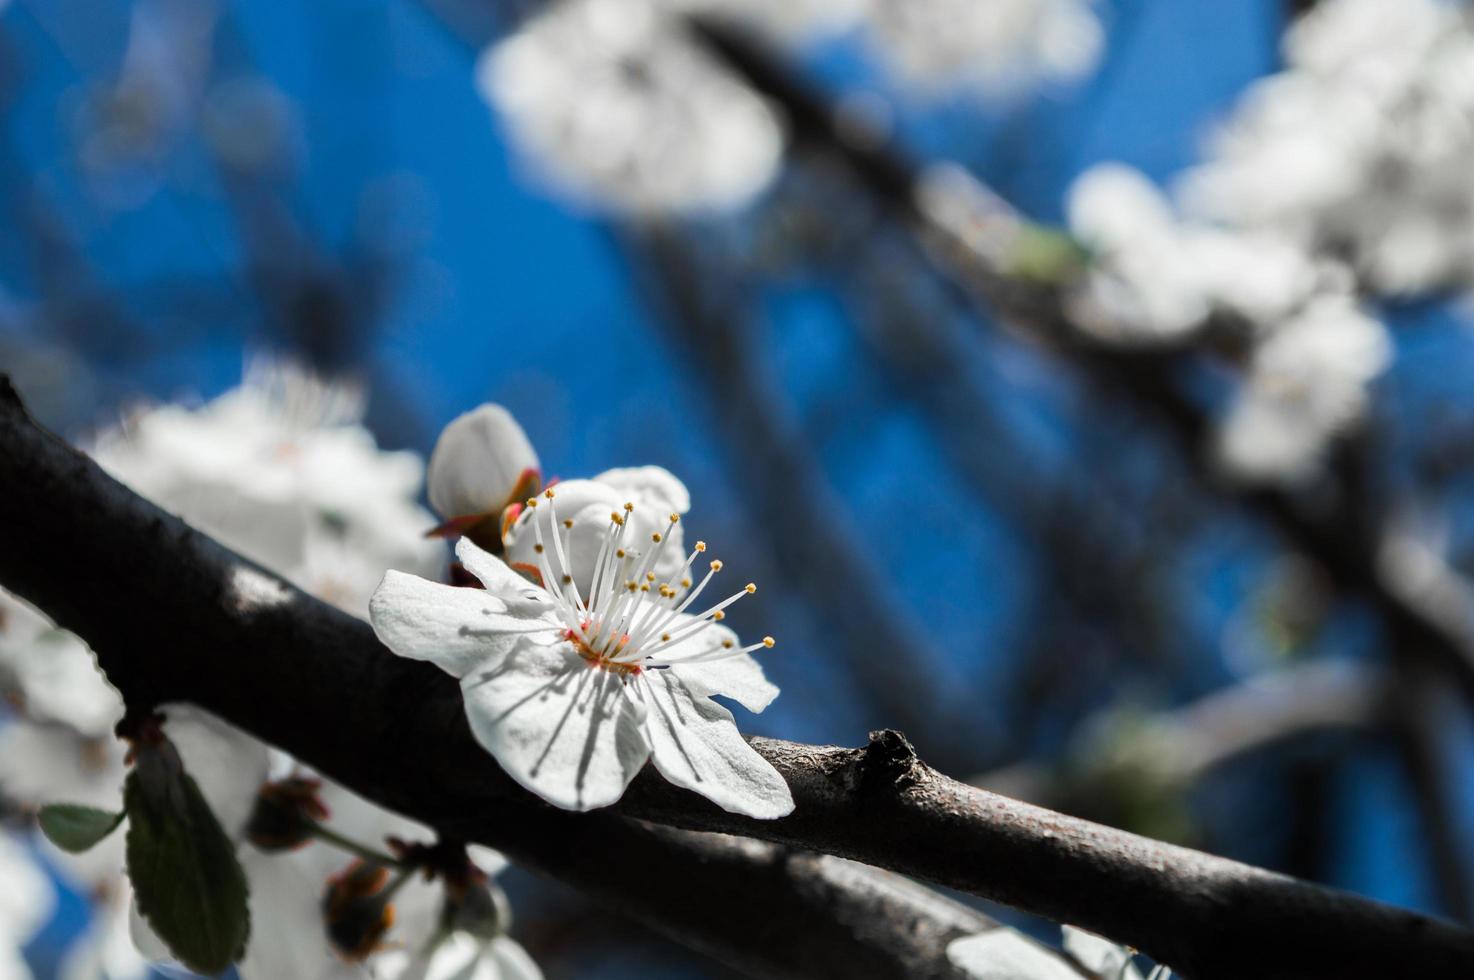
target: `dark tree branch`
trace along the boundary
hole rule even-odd
[[[580,816],[552,809],[516,787],[470,739],[454,683],[439,671],[395,657],[380,645],[367,624],[301,593],[128,491],[29,417],[6,376],[0,379],[0,581],[88,640],[132,712],[181,699],[199,704],[393,810],[424,820],[451,838],[486,841],[531,869],[559,878],[669,937],[759,977],[956,977],[944,953],[948,941],[992,926],[983,915],[881,870],[788,852],[780,846],[642,824],[608,812]]]
[[[813,882],[791,858],[774,873],[771,849],[744,861],[740,849],[629,824],[629,816],[686,829],[726,832],[867,862],[1080,925],[1140,948],[1195,978],[1335,978],[1373,974],[1463,977],[1474,962],[1474,934],[1453,925],[1262,870],[1087,823],[965,786],[925,767],[898,733],[878,732],[866,749],[819,747],[758,738],[752,743],[789,781],[798,809],[780,821],[733,816],[645,771],[615,808],[580,816],[550,809],[516,786],[469,736],[456,683],[432,666],[392,656],[379,644],[368,625],[304,595],[134,495],[31,420],[8,380],[0,380],[0,507],[5,529],[0,580],[88,641],[133,711],[171,700],[190,700],[276,745],[368,797],[455,836],[482,841],[537,869],[581,883],[655,926],[750,969],[788,976],[829,961],[839,973],[838,952],[823,953],[838,932],[887,961],[893,976],[907,973],[895,950],[909,950],[941,970],[937,948],[961,921],[942,922],[893,890],[878,902],[891,916],[864,940],[848,930],[786,915],[767,925],[784,939],[757,947],[743,930],[758,909],[831,909],[839,887],[849,914],[867,904],[861,889]],[[776,875],[795,892],[765,887]]]

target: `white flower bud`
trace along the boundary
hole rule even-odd
[[[466,515],[498,512],[509,502],[524,472],[539,469],[539,461],[523,429],[506,409],[498,404],[487,403],[454,419],[441,433],[430,459],[428,475],[428,495],[432,506],[441,517],[447,519]]]

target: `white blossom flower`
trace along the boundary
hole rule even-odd
[[[108,737],[123,712],[122,699],[103,677],[88,646],[74,634],[56,627],[48,618],[9,593],[0,588],[0,682],[23,706],[27,719],[64,723],[83,735],[92,738]]]
[[[136,947],[131,934],[132,891],[126,879],[119,875],[118,881],[110,886],[100,901],[94,901],[92,916],[81,936],[70,945],[58,971],[59,980],[142,980],[150,975],[149,964]]]
[[[1196,212],[1249,227],[1272,228],[1312,248],[1344,253],[1370,285],[1389,292],[1409,292],[1474,279],[1474,190],[1467,178],[1474,156],[1474,17],[1459,5],[1435,0],[1326,0],[1293,25],[1285,40],[1286,70],[1251,87],[1213,143],[1211,158],[1188,175],[1183,184],[1184,202]]]
[[[540,462],[523,429],[507,409],[498,404],[487,403],[457,417],[442,430],[430,458],[427,479],[427,492],[432,507],[444,520],[467,516],[493,514],[499,517],[502,510],[537,490],[540,479]]]
[[[1082,974],[1057,954],[1013,929],[999,927],[955,940],[947,946],[947,955],[950,962],[973,980],[1080,980]],[[1066,924],[1062,929],[1064,951],[1072,962],[1098,980],[1143,980],[1134,964],[1132,951],[1107,939]],[[1169,980],[1172,972],[1163,966],[1157,966],[1147,980]]]
[[[380,968],[380,975],[391,980],[542,980],[542,971],[519,944],[504,935],[488,940],[479,939],[465,933],[451,933],[430,947],[412,954],[398,954],[390,966]]]
[[[1248,373],[1219,433],[1218,455],[1231,472],[1248,480],[1300,481],[1316,472],[1326,441],[1360,417],[1366,405],[1368,384],[1380,373],[1391,357],[1391,342],[1383,325],[1358,309],[1349,297],[1326,297],[1269,335],[1254,351]]]
[[[372,589],[361,584],[350,593],[344,583],[366,583],[375,576],[354,571],[354,565],[435,570],[441,561],[441,544],[423,539],[434,519],[414,502],[423,469],[414,453],[380,451],[370,433],[358,423],[364,406],[361,390],[325,381],[289,364],[259,362],[251,366],[243,385],[196,409],[169,404],[137,412],[120,427],[100,434],[91,452],[101,465],[132,489],[243,554],[311,591],[325,578],[333,590],[326,598],[362,616]],[[348,570],[339,577],[323,576],[323,563],[341,556]]]
[[[50,918],[56,902],[55,889],[28,849],[11,834],[0,832],[0,905],[0,980],[28,980],[32,974],[21,955],[21,950]]]
[[[1116,163],[1096,165],[1076,179],[1069,192],[1067,207],[1071,230],[1094,254],[1084,289],[1070,298],[1073,318],[1105,337],[1121,340],[1174,340],[1199,327],[1218,309],[1231,312],[1257,323],[1273,322],[1294,312],[1323,284],[1328,274],[1290,241],[1266,232],[1252,232],[1180,219],[1165,195],[1138,171]]]
[[[390,571],[370,605],[377,635],[399,655],[432,662],[460,680],[470,727],[476,738],[518,783],[562,808],[585,810],[615,802],[648,758],[670,782],[703,794],[726,809],[762,818],[780,817],[793,809],[791,794],[779,774],[743,740],[729,711],[709,699],[713,694],[729,697],[759,712],[778,694],[749,653],[772,645],[772,638],[744,647],[722,623],[727,607],[756,588],[751,584],[694,616],[687,611],[723,566],[715,560],[696,587],[685,593],[678,586],[706,548],[701,541],[665,580],[651,570],[661,566],[680,516],[670,512],[664,530],[639,539],[632,504],[597,517],[583,508],[568,527],[558,510],[561,488],[532,509],[550,516],[530,520],[543,587],[533,584],[464,538],[456,553],[486,590],[447,587]],[[552,560],[567,568],[569,546],[583,521],[602,528],[593,574],[585,589],[575,577],[554,574]]]
[[[513,137],[548,180],[581,200],[617,211],[641,214],[740,207],[762,190],[778,169],[784,143],[778,119],[762,99],[732,77],[686,37],[665,8],[648,0],[562,0],[527,21],[515,34],[485,52],[477,72],[482,95],[496,108]]]
[[[1013,929],[1001,926],[973,935],[957,939],[948,944],[946,951],[949,962],[973,980],[1080,980],[1080,974],[1056,954]]]
[[[1094,68],[1103,47],[1104,33],[1089,1],[1078,0],[869,0],[868,23],[872,40],[884,59],[894,65],[901,78],[926,91],[971,84],[987,95],[1008,95],[1042,81],[1064,81],[1079,77]]]

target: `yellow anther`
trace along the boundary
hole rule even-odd
[[[713,560],[710,564],[711,571],[718,572],[722,569],[723,565],[722,561],[718,559],[719,560]]]
[[[680,519],[679,515],[675,513],[671,513],[669,516],[672,524],[678,523]]]
[[[626,583],[627,590],[633,593],[639,588],[637,583],[633,581],[630,581]]]
[[[569,584],[573,581],[572,576],[568,574],[564,574],[562,577],[563,584]]]
[[[713,615],[713,620],[719,622],[725,619],[725,615],[726,615],[724,611],[718,610]]]
[[[566,528],[571,529],[574,525],[574,521],[571,519],[565,519],[563,523]]]
[[[555,491],[550,487],[544,491],[544,496],[548,499],[553,499],[555,495]]]
[[[732,648],[734,645],[733,641],[729,639],[722,641],[722,647],[728,649]]]
[[[611,514],[611,517],[615,524],[621,527],[625,526],[624,525],[624,519],[616,514]]]
[[[749,583],[744,587],[747,594],[753,594],[757,591],[757,587],[755,583]]]
[[[659,543],[662,539],[662,535],[658,532],[654,532],[652,535],[652,541],[655,543]]]
[[[541,544],[534,544],[534,551],[540,554],[544,552],[544,546]]]
[[[771,636],[765,636],[762,641],[765,648],[774,648],[776,640]]]
[[[626,557],[626,552],[622,549],[616,549],[616,558],[622,559]]]
[[[661,638],[662,642],[668,642],[671,638],[671,634],[667,633],[662,633]]]
[[[626,512],[632,512],[634,509],[634,504],[631,502],[627,502],[622,506]]]
[[[639,591],[647,593],[649,592],[649,584],[642,584]]]
[[[655,582],[656,578],[655,574],[653,572],[649,572],[646,576],[647,580],[652,583]]]
[[[697,541],[695,545],[695,550],[698,552],[705,552],[707,548],[706,542],[702,541]]]
[[[534,497],[532,498],[528,498],[526,502],[527,507],[531,509],[535,509],[538,505],[538,500]]]
[[[681,587],[685,588],[689,588],[692,584],[692,580],[688,577],[682,579],[680,583]]]

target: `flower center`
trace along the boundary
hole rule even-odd
[[[629,634],[623,634],[618,638],[605,643],[602,650],[595,650],[584,638],[589,634],[590,624],[586,619],[582,625],[582,632],[577,632],[571,629],[565,631],[564,636],[574,647],[581,657],[587,661],[590,666],[623,676],[631,676],[641,674],[643,667],[638,663],[614,659],[626,650],[630,642]]]
[[[725,609],[744,596],[755,593],[757,585],[750,583],[734,594],[699,613],[686,613],[723,565],[720,560],[712,560],[705,575],[693,585],[690,569],[707,546],[699,541],[671,580],[662,583],[654,570],[681,517],[672,512],[664,531],[650,532],[648,545],[635,540],[631,522],[634,503],[624,503],[623,512],[612,512],[602,540],[586,598],[568,571],[570,549],[567,537],[576,522],[557,519],[554,488],[548,488],[542,495],[550,511],[548,522],[537,519],[538,497],[529,498],[519,520],[529,520],[536,537],[534,552],[542,582],[555,601],[555,609],[565,628],[562,635],[589,665],[624,677],[637,676],[647,670],[741,655],[775,645],[771,637],[741,648],[726,634],[708,646],[692,648],[688,642],[725,619]],[[556,576],[548,558],[550,549],[564,574]],[[542,524],[547,523],[552,548],[548,549]]]

